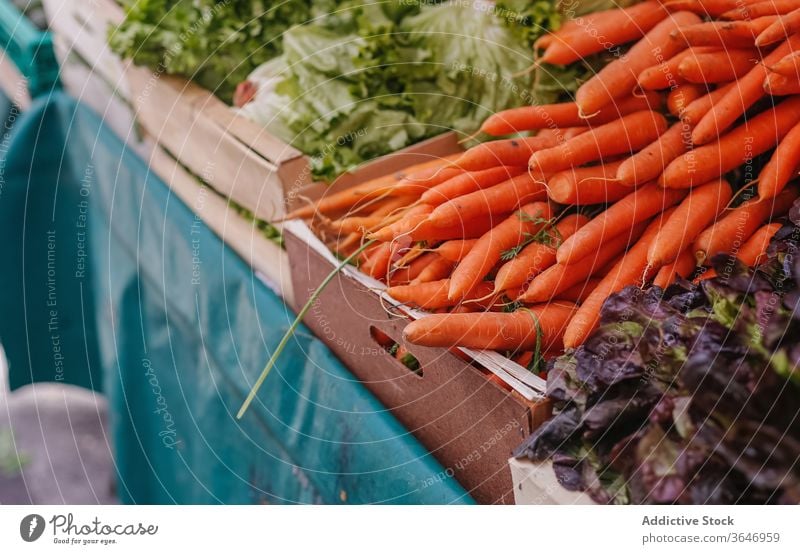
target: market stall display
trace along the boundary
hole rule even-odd
[[[767,261],[770,238],[780,253],[794,248],[778,230],[798,195],[796,134],[800,124],[800,99],[782,79],[794,66],[796,12],[785,6],[780,13],[749,20],[730,14],[709,19],[705,2],[644,2],[631,8],[593,14],[542,39],[543,59],[555,59],[565,43],[576,58],[595,53],[596,41],[580,37],[599,34],[626,53],[608,63],[577,89],[574,102],[514,108],[492,115],[481,127],[489,135],[535,132],[534,136],[495,140],[470,149],[458,158],[409,169],[403,179],[367,182],[288,214],[305,219],[330,249],[358,266],[358,271],[383,282],[393,304],[434,313],[415,313],[403,330],[404,342],[425,347],[495,350],[548,379],[548,394],[562,410],[518,451],[538,459],[555,454],[560,479],[570,487],[590,490],[599,501],[793,501],[792,449],[786,441],[797,440],[793,422],[794,364],[759,333],[749,338],[762,355],[748,375],[735,372],[747,354],[724,361],[719,380],[743,379],[754,410],[741,424],[752,431],[764,417],[776,417],[770,439],[753,434],[768,459],[774,447],[789,456],[762,484],[758,480],[759,456],[709,480],[731,478],[714,492],[706,481],[693,490],[690,478],[705,462],[727,464],[744,443],[731,442],[727,458],[712,447],[724,448],[726,427],[714,428],[680,417],[671,394],[703,393],[701,376],[691,376],[686,356],[698,355],[697,370],[709,371],[707,361],[730,347],[723,332],[716,343],[703,339],[704,320],[685,332],[689,344],[673,345],[681,317],[698,318],[689,308],[714,311],[724,297],[727,328],[748,326],[739,306],[752,306],[749,294],[761,289],[785,298],[787,313],[760,315],[786,332],[794,305],[783,287],[735,284],[736,300],[727,282],[760,282],[743,268]],[[623,429],[649,415],[652,424],[626,439],[639,453],[641,464],[612,469],[626,442],[595,443],[595,436],[606,437],[618,417]],[[644,383],[648,367],[661,364],[657,338],[667,334],[678,366],[666,377],[677,380],[679,393]],[[787,408],[772,416],[757,411],[760,381],[786,393]],[[611,325],[622,327],[620,358],[593,363]],[[685,287],[695,303],[668,311],[676,288]],[[650,471],[647,462],[668,433],[673,443]],[[646,21],[633,36],[620,20]],[[522,283],[508,277],[523,269],[516,257],[528,260]],[[693,425],[710,434],[706,443],[693,439]],[[788,266],[772,278],[783,283],[793,274]],[[734,415],[711,414],[719,426]],[[722,260],[737,259],[734,273]],[[639,420],[623,418],[633,410]],[[629,353],[642,363],[626,362]]]

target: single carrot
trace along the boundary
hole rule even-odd
[[[556,172],[602,159],[606,157],[632,152],[638,150],[654,141],[666,130],[667,124],[663,115],[650,111],[640,111],[623,117],[617,120],[592,129],[555,147],[535,152],[529,160],[530,170],[538,176]]]
[[[663,97],[656,92],[648,91],[643,94],[630,95],[609,106],[602,108],[593,114],[583,114],[575,102],[568,102],[557,104],[526,106],[505,110],[492,115],[483,122],[481,130],[493,136],[498,136],[539,129],[582,128],[588,125],[597,125],[607,123],[627,114],[644,110],[658,110],[663,104]]]
[[[482,143],[469,149],[453,162],[453,165],[467,171],[479,171],[504,166],[525,166],[532,153],[539,150],[552,147],[558,144],[556,136],[534,136],[499,140]]]
[[[562,65],[570,64],[591,55],[638,39],[668,16],[660,2],[649,0],[624,9],[615,9],[594,14],[592,19],[578,20],[579,27],[573,29],[567,36],[561,37],[557,35],[540,58],[540,62]]]
[[[481,214],[490,214],[505,213],[513,210],[526,203],[547,199],[547,191],[544,182],[534,179],[529,173],[524,173],[500,184],[454,198],[436,207],[427,219],[435,226],[440,227],[452,226],[463,220],[476,217]]]
[[[460,261],[474,246],[478,239],[455,239],[441,243],[436,249],[436,253],[444,259],[454,262]]]
[[[732,81],[748,73],[760,59],[758,52],[750,49],[726,49],[712,52],[697,53],[693,56],[687,56],[681,61],[677,69],[678,74],[687,81],[700,84],[708,84]]]
[[[559,263],[567,265],[576,264],[597,250],[607,239],[626,233],[638,223],[650,218],[683,199],[686,195],[686,191],[662,189],[651,183],[633,191],[627,196],[612,205],[580,229],[572,236],[563,242],[557,252],[557,259]]]
[[[684,43],[689,46],[715,46],[727,48],[748,48],[754,46],[757,37],[776,21],[776,16],[767,16],[756,19],[745,21],[715,21],[700,23],[684,27],[679,31],[674,32],[673,36],[676,40]]]
[[[493,313],[443,314],[431,315],[409,323],[402,332],[404,337],[409,343],[432,347],[451,347],[458,346],[483,350],[529,350],[538,347],[544,349],[560,344],[566,324],[576,311],[575,303],[559,302],[549,304],[532,306],[510,313]]]
[[[428,243],[458,239],[469,239],[478,238],[486,233],[496,225],[508,218],[511,214],[505,213],[499,214],[480,214],[476,217],[459,222],[451,226],[443,227],[437,227],[430,223],[427,218],[409,232],[408,238],[413,241],[427,241]]]
[[[800,93],[800,78],[796,77],[789,77],[776,73],[772,73],[768,75],[763,84],[764,89],[766,93],[772,96],[785,96],[794,95]]]
[[[676,117],[680,117],[684,110],[694,101],[704,96],[707,92],[706,88],[702,85],[690,83],[684,83],[671,90],[667,98],[667,106],[669,113]]]
[[[631,192],[630,187],[617,181],[616,174],[622,161],[618,161],[600,165],[570,169],[555,174],[547,181],[548,197],[555,202],[567,205],[588,205],[602,203],[613,202],[622,198]]]
[[[787,55],[780,60],[769,67],[770,71],[789,77],[800,77],[800,49]]]
[[[654,279],[653,284],[658,287],[665,288],[674,283],[678,277],[685,278],[690,277],[696,268],[696,261],[693,253],[690,248],[685,250],[673,261],[661,267]]]
[[[392,244],[388,242],[379,244],[373,249],[366,251],[361,263],[359,267],[362,272],[376,279],[382,279],[388,274],[392,253]]]
[[[797,0],[765,0],[749,4],[744,4],[721,14],[720,17],[724,19],[738,20],[749,19],[772,15],[783,15],[788,13],[797,8],[798,4]]]
[[[419,225],[426,220],[428,215],[433,211],[434,207],[428,204],[418,204],[405,211],[400,219],[369,234],[367,238],[385,242],[391,241],[397,237],[408,234]]]
[[[755,0],[661,0],[662,4],[671,11],[690,11],[699,15],[717,17],[728,11],[736,9],[751,2],[755,2]]]
[[[770,242],[774,236],[783,225],[777,222],[765,225],[760,228],[744,243],[736,254],[738,259],[750,267],[754,267],[762,263],[766,257],[766,252]]]
[[[410,284],[418,284],[441,280],[450,276],[456,263],[437,256],[434,260],[427,264],[425,268],[414,278],[410,280]]]
[[[667,165],[690,148],[691,140],[691,127],[682,121],[674,124],[654,142],[619,163],[615,177],[620,185],[629,187],[638,185],[655,180],[663,171]]]
[[[418,171],[401,179],[393,189],[391,194],[410,195],[421,194],[431,188],[465,172],[466,168],[447,166],[448,161],[442,161],[440,165],[428,168],[422,171]]]
[[[657,24],[623,56],[608,64],[589,80],[582,84],[576,93],[575,99],[583,114],[589,115],[620,98],[629,95],[636,85],[638,77],[643,70],[658,63],[663,59],[671,57],[686,47],[670,38],[670,34],[675,30],[685,26],[700,22],[700,17],[689,12],[678,12],[671,15]]]
[[[465,173],[452,178],[426,191],[420,198],[421,202],[435,206],[462,195],[498,184],[525,172],[525,167],[500,166],[489,169]]]
[[[710,109],[697,124],[692,134],[692,139],[695,145],[702,145],[710,142],[718,137],[726,130],[747,110],[757,101],[764,96],[763,82],[767,75],[767,67],[778,61],[791,51],[800,48],[800,37],[793,36],[764,58],[764,63],[755,65],[751,71],[737,80],[724,96],[717,102]]]
[[[659,179],[659,184],[665,187],[676,188],[683,188],[711,181],[743,164],[777,145],[800,119],[800,97],[790,97],[774,107],[764,111],[728,133],[715,142],[698,147],[677,158],[668,165]]]
[[[793,11],[778,17],[766,28],[759,34],[755,42],[758,47],[763,47],[785,39],[800,30],[800,7]]]
[[[515,256],[500,267],[494,279],[494,291],[499,292],[522,286],[536,275],[554,264],[556,259],[556,249],[559,243],[570,236],[590,220],[582,214],[573,214],[564,218],[556,224],[553,230],[547,233],[547,240],[532,242],[526,246]]]
[[[339,220],[331,222],[331,230],[341,236],[347,234],[356,232],[361,233],[376,226],[380,225],[386,220],[386,216],[378,215],[371,215],[369,216],[356,216],[346,217]]]
[[[718,102],[736,85],[734,83],[730,83],[722,86],[692,102],[686,107],[681,115],[681,120],[691,126],[695,126],[711,109]]]
[[[542,228],[553,215],[551,207],[547,203],[535,202],[524,206],[516,213],[493,228],[481,237],[472,250],[465,256],[452,273],[449,296],[454,299],[461,298],[486,276],[500,259],[505,251],[517,247],[525,240],[526,236],[534,234]]]
[[[651,223],[639,240],[601,281],[585,300],[570,321],[565,332],[563,341],[566,348],[573,348],[583,343],[598,323],[600,318],[600,311],[603,304],[610,295],[630,285],[640,285],[649,278],[648,272],[652,269],[647,264],[647,252],[652,241],[659,229],[664,218],[658,218]],[[668,212],[664,217],[670,217]]]
[[[580,304],[589,297],[593,291],[602,280],[598,278],[591,278],[583,282],[579,283],[558,294],[554,301],[566,301],[573,302]]]
[[[393,298],[400,302],[429,310],[444,308],[457,305],[459,301],[449,299],[447,294],[450,282],[448,278],[442,280],[406,285],[400,285],[387,288],[386,292]],[[491,295],[492,291],[491,282],[482,282],[466,296],[464,300],[474,300]]]
[[[797,123],[785,136],[778,145],[769,161],[762,169],[758,181],[758,195],[760,199],[772,198],[781,192],[789,181],[798,175],[798,168],[800,168],[800,123]]]
[[[720,179],[692,189],[688,196],[677,206],[672,215],[661,227],[651,244],[647,254],[647,260],[650,265],[659,268],[664,265],[673,262],[697,237],[703,231],[716,220],[717,216],[726,208],[732,197],[732,188],[725,180]]]
[[[391,267],[386,277],[387,283],[391,285],[407,284],[413,281],[426,270],[428,266],[436,262],[439,258],[435,253],[427,252],[412,260],[408,264],[401,267]]]
[[[584,259],[580,264],[570,265],[558,263],[549,267],[533,278],[529,286],[516,300],[528,303],[546,302],[554,298],[572,287],[585,282],[594,275],[602,276],[608,264],[617,260],[630,244],[636,240],[645,229],[647,225],[646,221],[637,225],[629,232],[618,235],[604,242],[599,248]]]
[[[704,231],[698,236],[693,245],[693,250],[697,259],[701,263],[717,254],[725,252],[734,253],[738,251],[740,246],[751,237],[756,230],[769,218],[782,216],[791,206],[797,196],[797,190],[794,186],[786,189],[774,198],[762,200],[749,200],[738,207],[729,211],[718,221]]]
[[[713,48],[691,48],[681,51],[671,58],[644,70],[638,77],[638,83],[640,87],[646,90],[657,90],[661,89],[672,88],[685,81],[679,73],[679,68],[681,64],[685,59],[699,55],[701,53],[714,51],[717,49]]]

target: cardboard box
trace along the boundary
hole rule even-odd
[[[521,505],[557,504],[562,505],[575,504],[579,505],[594,504],[592,500],[586,493],[571,491],[564,488],[558,483],[553,470],[552,463],[537,463],[522,459],[511,458],[508,462],[513,480],[515,503]]]
[[[407,322],[425,313],[403,307],[386,294],[382,284],[348,266],[327,286],[304,320],[311,330],[327,343],[342,361],[437,458],[480,503],[513,503],[514,493],[507,461],[512,450],[550,415],[549,404],[543,399],[544,381],[520,366],[496,353],[457,349],[453,351],[407,344],[401,336]],[[311,293],[338,262],[302,221],[289,221],[284,228],[296,305],[305,304]],[[421,372],[413,372],[389,354],[380,342],[384,335],[408,349],[420,363]],[[503,386],[488,377],[493,374],[503,380]]]

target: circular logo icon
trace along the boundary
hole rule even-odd
[[[22,539],[26,542],[33,542],[41,537],[45,529],[45,520],[40,514],[30,514],[23,518],[20,524],[20,534]]]

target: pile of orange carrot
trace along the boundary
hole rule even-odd
[[[627,8],[595,13],[569,22],[537,43],[539,62],[568,65],[607,49],[616,57],[578,89],[573,102],[521,107],[494,114],[483,123],[482,132],[497,138],[445,159],[436,159],[329,196],[290,215],[313,220],[316,231],[343,257],[371,241],[359,258],[360,270],[388,284],[388,293],[397,300],[433,313],[408,325],[404,334],[410,342],[430,346],[463,346],[518,354],[535,350],[554,354],[581,344],[598,324],[601,307],[610,295],[629,285],[666,287],[679,278],[709,278],[715,274],[705,268],[716,254],[730,253],[751,266],[757,263],[798,194],[796,179],[800,165],[800,0],[647,0]]]

